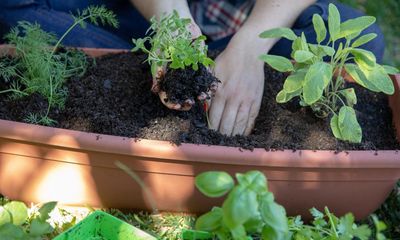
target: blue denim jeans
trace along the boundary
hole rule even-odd
[[[136,38],[143,37],[149,25],[139,12],[134,8],[128,0],[70,0],[66,1],[56,0],[0,0],[0,21],[10,26],[16,25],[18,21],[22,20],[39,23],[45,31],[53,32],[60,36],[72,24],[73,20],[70,15],[78,9],[83,9],[90,5],[104,5],[116,13],[120,22],[120,28],[114,29],[87,24],[87,29],[75,28],[64,41],[63,44],[67,46],[105,48],[115,48],[128,49],[132,48],[131,39]],[[327,25],[328,11],[328,4],[333,1],[327,0],[318,0],[317,2],[305,10],[298,18],[292,28],[299,36],[303,31],[309,42],[315,42],[316,36],[312,24],[312,18],[313,14],[320,14]],[[378,62],[382,61],[384,50],[384,41],[382,33],[378,26],[374,24],[363,32],[364,34],[373,32],[378,34],[378,37],[372,41],[362,46],[365,49],[373,52],[377,57]],[[291,50],[291,41],[282,38],[271,50],[269,53],[289,57]],[[360,12],[340,3],[335,3],[341,15],[342,21],[364,15]],[[232,36],[209,43],[209,49],[224,49]]]

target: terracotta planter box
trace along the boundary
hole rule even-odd
[[[344,152],[300,150],[295,152],[291,150],[274,152],[261,149],[250,151],[244,151],[231,147],[184,144],[178,147],[164,141],[140,140],[53,128],[0,120],[0,193],[13,199],[18,199],[28,202],[42,202],[56,200],[65,205],[72,205],[129,209],[151,209],[151,201],[146,198],[145,191],[124,172],[115,166],[115,162],[120,161],[135,171],[148,187],[159,210],[168,211],[201,212],[207,211],[214,205],[221,204],[221,199],[216,200],[203,197],[194,187],[194,177],[201,172],[212,170],[222,170],[232,173],[259,170],[265,173],[269,180],[270,189],[275,193],[277,201],[284,205],[290,215],[308,213],[308,209],[312,207],[322,208],[327,206],[338,215],[351,211],[359,218],[363,218],[380,206],[400,177],[400,153],[396,151],[354,151]],[[390,104],[393,110],[397,133],[400,138],[400,77],[392,77],[396,85],[396,94],[390,97]],[[96,56],[108,53],[107,50],[91,50],[86,51]]]

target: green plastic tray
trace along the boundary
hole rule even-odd
[[[95,211],[76,225],[70,229],[53,239],[56,240],[156,240],[156,238],[139,229],[104,212],[100,211]]]

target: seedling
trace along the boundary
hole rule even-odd
[[[377,35],[372,33],[361,36],[361,32],[373,24],[376,19],[370,16],[364,16],[342,22],[338,10],[334,4],[329,4],[328,29],[320,15],[314,14],[313,21],[317,44],[308,43],[303,32],[299,38],[290,28],[277,28],[266,31],[260,34],[260,38],[285,38],[293,41],[291,58],[295,59],[295,63],[284,57],[266,54],[261,55],[260,59],[264,61],[278,72],[291,72],[284,84],[283,88],[276,97],[277,103],[285,103],[296,97],[300,97],[300,106],[310,106],[317,116],[323,118],[331,116],[330,127],[335,137],[341,140],[356,143],[360,143],[362,139],[362,130],[357,120],[356,113],[353,107],[357,102],[357,98],[354,88],[346,88],[346,82],[343,76],[344,70],[361,86],[375,92],[382,92],[390,95],[394,93],[394,85],[388,74],[395,74],[399,72],[395,67],[376,64],[376,57],[372,52],[358,48],[374,39]],[[331,58],[329,62],[323,61],[327,57]],[[326,37],[329,29],[329,38]]]
[[[191,23],[191,19],[186,19],[180,18],[178,12],[174,11],[169,15],[164,15],[159,20],[154,16],[150,21],[151,25],[148,31],[148,36],[142,39],[133,39],[134,48],[131,50],[134,52],[140,50],[148,55],[147,61],[151,66],[151,73],[155,78],[157,69],[167,65],[169,68],[176,69],[185,69],[186,67],[190,67],[196,71],[199,69],[199,63],[207,67],[214,64],[214,61],[207,56],[207,47],[204,43],[206,36],[202,35],[194,39],[188,28]],[[146,46],[147,42],[150,46],[149,50]]]
[[[49,217],[50,212],[54,209],[57,203],[55,202],[49,202],[44,204],[39,208],[37,212],[32,215],[28,215],[28,210],[25,204],[21,202],[16,201],[12,201],[0,207],[0,239],[28,240],[36,240],[43,239],[47,235],[53,232],[53,227],[48,223]]]
[[[55,35],[42,30],[38,23],[20,22],[6,37],[9,43],[15,46],[16,52],[16,61],[4,62],[0,63],[0,68],[4,70],[2,76],[7,81],[13,81],[10,89],[0,92],[3,93],[11,92],[14,98],[31,95],[37,93],[48,101],[46,113],[32,113],[24,120],[34,123],[40,123],[46,125],[52,125],[56,122],[48,117],[51,107],[63,108],[68,92],[64,86],[65,80],[73,76],[80,76],[85,73],[87,66],[86,57],[82,52],[75,50],[61,49],[61,43],[71,30],[80,25],[83,29],[86,25],[84,21],[88,20],[93,24],[107,24],[117,28],[118,24],[115,15],[104,7],[92,6],[73,16],[74,22],[58,41]]]
[[[261,172],[257,171],[251,171],[244,174],[236,174],[237,183],[236,187],[232,177],[226,172],[213,172],[206,172],[197,176],[195,182],[197,188],[206,196],[214,198],[221,197],[228,194],[221,207],[215,207],[209,212],[199,217],[195,225],[196,229],[184,234],[184,239],[209,239],[214,236],[221,240],[250,240],[255,239],[272,240],[307,239],[321,240],[330,239],[334,240],[347,239],[352,239],[369,240],[374,232],[374,237],[379,240],[386,239],[382,232],[387,226],[373,215],[373,220],[375,227],[375,232],[367,225],[359,225],[355,223],[354,215],[349,213],[338,219],[326,206],[323,213],[314,208],[310,210],[314,220],[309,224],[304,224],[300,216],[294,217],[286,217],[285,209],[274,201],[274,194],[268,190],[267,184],[267,180]]]

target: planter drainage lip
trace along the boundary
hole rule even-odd
[[[0,138],[13,140],[32,144],[53,146],[61,148],[73,149],[83,151],[89,151],[141,157],[161,160],[180,161],[185,161],[205,163],[254,166],[287,167],[314,168],[400,168],[400,150],[363,151],[349,151],[337,152],[329,150],[272,150],[268,151],[261,148],[254,149],[253,151],[232,147],[209,145],[183,144],[177,146],[167,141],[162,141],[130,138],[69,130],[10,121],[0,120]]]

